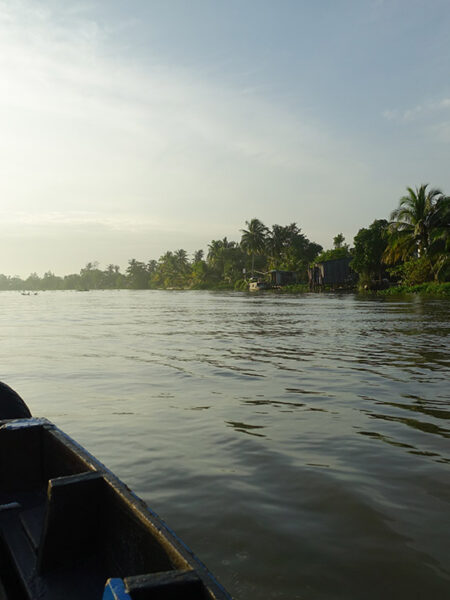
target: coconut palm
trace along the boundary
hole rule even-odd
[[[236,243],[233,241],[228,241],[227,237],[225,237],[221,240],[212,240],[208,246],[208,251],[207,260],[213,264],[221,259],[222,254],[224,250],[235,247]]]
[[[231,283],[231,279],[236,279],[238,273],[242,273],[243,263],[243,254],[239,246],[236,242],[228,240],[226,236],[221,240],[212,240],[208,247],[207,263],[210,269],[210,274],[217,282],[224,280]]]
[[[193,263],[195,263],[203,261],[204,256],[204,252],[203,249],[198,249],[200,250],[196,250],[193,255]]]
[[[183,249],[179,249],[174,252],[174,255],[177,262],[180,268],[183,269],[188,266],[188,256],[187,252]]]
[[[389,244],[385,254],[385,261],[390,264],[416,256],[420,257],[427,255],[438,224],[443,217],[444,209],[448,204],[448,200],[439,189],[427,189],[429,184],[423,184],[414,190],[407,187],[408,194],[401,198],[398,207],[391,213],[390,234]]]
[[[254,259],[256,254],[263,254],[266,248],[267,227],[258,219],[255,218],[250,221],[246,221],[247,229],[241,230],[242,234],[241,241],[241,246],[244,251],[252,257],[252,277],[254,270]]]
[[[450,279],[450,197],[446,196],[442,196],[436,201],[435,210],[431,220],[433,228],[431,235],[431,241],[428,253],[433,263],[433,268],[436,279],[440,279],[445,281]]]
[[[145,263],[137,260],[133,258],[128,261],[128,266],[126,272],[128,279],[129,286],[134,289],[144,289],[148,288],[148,274]]]

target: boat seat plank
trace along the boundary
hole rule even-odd
[[[27,594],[32,598],[34,597],[34,580],[35,554],[30,541],[22,528],[19,516],[15,510],[14,513],[10,514],[7,519],[2,519],[0,523],[1,536],[5,545],[8,549],[9,555],[14,569],[18,574],[23,585],[25,586]]]
[[[45,516],[46,506],[44,502],[39,503],[41,504],[23,511],[20,516],[23,528],[29,539],[36,554],[37,553],[39,546],[42,533],[44,520]]]
[[[51,479],[48,484],[48,498],[43,530],[38,555],[38,570],[41,574],[73,563],[96,550],[98,541],[98,525],[103,495],[104,477],[99,473],[91,471],[90,472]]]

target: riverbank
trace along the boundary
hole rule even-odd
[[[294,284],[253,292],[257,294],[265,293],[276,294],[334,293],[358,293],[383,296],[421,294],[419,295],[450,296],[450,282],[440,283],[430,282],[412,286],[400,285],[394,286],[381,290],[360,290],[356,287],[330,286],[326,286],[322,289],[310,290],[309,285],[305,283]],[[140,289],[167,291],[226,291],[249,292],[248,283],[241,280],[235,284],[230,284],[222,283],[214,285],[209,285],[203,284],[190,287],[146,288]],[[63,290],[41,289],[38,291],[25,291],[20,289],[0,290],[8,292],[19,292],[23,295],[36,295],[40,292],[51,291],[109,291],[103,288],[101,290],[89,289],[67,289]],[[130,290],[131,288],[122,287],[124,288],[112,288],[118,290]]]
[[[418,294],[425,295],[450,296],[450,282],[441,283],[429,282],[412,286],[400,285],[377,291],[376,294],[381,296],[402,295]]]
[[[441,283],[431,282],[411,286],[403,285],[397,285],[381,290],[370,290],[364,291],[361,293],[372,294],[383,296],[406,295],[416,294],[432,296],[450,296],[450,282]],[[267,290],[272,293],[293,294],[316,293],[334,293],[339,292],[356,293],[360,293],[356,286],[339,287],[331,286],[326,286],[320,290],[310,290],[309,285],[305,283],[299,284],[288,285],[278,288]]]

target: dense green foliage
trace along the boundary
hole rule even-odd
[[[396,281],[400,281],[404,286],[412,286],[428,282],[432,279],[432,264],[428,256],[423,256],[418,258],[412,258],[399,265],[388,270],[390,274]]]
[[[403,285],[394,286],[384,290],[379,290],[376,294],[381,295],[390,296],[406,294],[421,294],[445,296],[450,296],[450,282],[441,283],[431,282],[411,286]]]
[[[269,228],[256,218],[246,221],[239,243],[225,238],[209,242],[206,258],[203,250],[196,250],[191,260],[184,249],[168,251],[157,260],[142,262],[134,258],[129,260],[125,273],[121,273],[118,265],[110,264],[103,271],[96,262],[89,262],[79,272],[61,277],[48,270],[41,278],[34,272],[25,280],[0,274],[0,290],[25,290],[29,291],[73,289],[77,290],[104,289],[223,289],[247,290],[249,276],[265,277],[273,269],[294,272],[296,284],[282,288],[286,292],[303,291],[308,280],[307,271],[310,264],[351,256],[351,268],[359,274],[359,288],[372,289],[397,284],[396,293],[400,290],[425,291],[432,293],[446,293],[447,287],[433,287],[430,282],[448,282],[450,278],[450,198],[438,190],[428,188],[427,184],[414,189],[407,188],[408,194],[400,199],[399,206],[391,213],[391,221],[380,219],[374,221],[369,227],[360,229],[354,239],[354,247],[350,248],[341,232],[333,238],[333,248],[325,250],[318,244],[310,241],[295,223],[283,226],[276,224]]]
[[[407,261],[421,260],[422,271],[426,263],[429,267],[427,278],[444,281],[449,277],[450,265],[449,261],[450,243],[450,198],[437,189],[427,189],[429,185],[422,185],[415,189],[407,188],[408,194],[400,199],[399,206],[392,213],[387,247],[383,257],[386,264],[397,265]]]
[[[384,279],[385,284],[391,281],[398,283],[395,294],[400,290],[417,292],[438,293],[433,291],[441,288],[433,288],[428,282],[447,282],[450,278],[450,198],[437,189],[428,189],[427,183],[413,189],[407,187],[407,194],[400,199],[399,205],[391,214],[391,221],[377,220],[367,229],[361,229],[355,237],[354,242],[352,268],[360,274],[360,287],[374,287]],[[418,290],[419,285],[424,286]]]
[[[352,269],[358,273],[360,277],[360,284],[369,285],[372,280],[376,280],[381,281],[385,272],[385,266],[382,260],[388,244],[388,221],[384,220],[375,220],[369,227],[360,229],[354,239],[353,258],[351,264]]]
[[[308,266],[318,255],[322,251],[322,247],[318,244],[309,241],[297,226],[295,222],[287,226],[273,225],[271,230],[267,234],[266,243],[267,263],[268,269],[274,269],[297,272],[300,280],[306,280]]]

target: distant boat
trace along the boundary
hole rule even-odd
[[[0,494],[0,599],[5,600],[131,600],[148,598],[177,599],[232,600],[230,596],[205,567],[167,525],[102,464],[57,427],[45,419],[34,419],[22,399],[9,387],[0,383]]]
[[[271,288],[271,286],[268,282],[258,281],[251,281],[249,284],[249,291],[253,291],[251,292],[257,291],[266,290]]]

